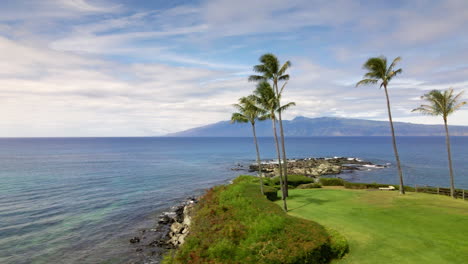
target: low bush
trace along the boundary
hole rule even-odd
[[[283,212],[279,206],[269,201],[261,195],[257,183],[251,183],[249,179],[245,178],[234,181],[231,185],[215,187],[211,189],[202,197],[197,205],[192,221],[191,230],[184,244],[173,254],[167,254],[162,263],[181,263],[196,264],[207,263],[230,264],[239,263],[246,264],[253,263],[257,264],[326,263],[341,253],[344,246],[339,243],[343,242],[335,236],[331,238],[326,230],[317,223],[290,216]]]
[[[273,201],[275,201],[279,199],[278,193],[278,189],[274,187],[268,186],[263,186],[264,194],[268,200]]]
[[[415,188],[408,186],[404,186],[404,190],[406,191],[413,192],[415,191]],[[392,185],[395,186],[396,189],[399,190],[399,185]]]
[[[344,187],[350,189],[377,189],[381,187],[395,186],[395,190],[400,190],[399,185],[389,184],[368,183],[353,183],[345,181],[344,182]],[[408,186],[404,186],[404,190],[406,191],[413,192],[416,190],[412,187]]]
[[[233,184],[248,183],[260,183],[260,178],[255,176],[249,175],[241,175],[237,177],[232,181]],[[265,185],[265,181],[270,178],[264,178],[264,183]]]
[[[343,257],[349,251],[349,247],[347,239],[342,235],[335,230],[330,228],[326,228],[327,231],[330,236],[331,240],[331,250],[333,255],[339,258]]]
[[[309,183],[307,184],[302,184],[296,187],[296,189],[305,189],[318,188],[322,188],[322,185],[319,183]]]
[[[303,175],[288,175],[288,185],[295,188],[296,187],[302,184],[313,183],[314,181],[314,179]],[[271,183],[269,184],[275,185],[279,185],[280,183],[279,177],[274,177],[272,178],[271,179]]]
[[[377,189],[380,187],[387,187],[390,185],[386,184],[368,183],[353,183],[345,181],[344,182],[344,187],[350,189]],[[397,186],[395,186],[393,187],[397,188]]]
[[[340,178],[321,178],[323,177],[319,178],[319,182],[324,186],[344,186],[344,180]]]

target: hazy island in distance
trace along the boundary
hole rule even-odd
[[[390,136],[389,121],[376,121],[360,119],[355,119],[331,117],[310,118],[299,116],[291,120],[283,120],[286,136],[293,137],[326,136]],[[228,121],[222,121],[216,123],[165,135],[171,137],[251,137],[252,133],[250,124],[232,124]],[[400,122],[394,122],[394,124],[397,136],[445,136],[445,131],[443,125],[428,125]],[[257,136],[264,137],[272,137],[271,122],[264,121],[256,123]],[[449,126],[451,136],[468,136],[468,126]]]

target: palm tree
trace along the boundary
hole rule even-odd
[[[232,105],[239,111],[232,114],[231,123],[245,123],[250,122],[252,129],[256,151],[257,160],[258,166],[258,175],[260,179],[260,185],[261,193],[264,194],[262,172],[260,155],[259,150],[256,133],[255,124],[257,120],[263,121],[268,118],[265,111],[255,105],[255,97],[252,95],[247,97],[243,97],[239,99],[239,103]]]
[[[278,99],[279,100],[289,78],[289,74],[285,74],[285,73],[291,65],[290,61],[286,61],[281,67],[281,65],[277,57],[274,54],[268,53],[261,56],[259,60],[260,60],[261,64],[254,66],[253,70],[262,75],[252,75],[249,77],[249,81],[266,81],[271,80],[273,84],[273,88],[275,92]],[[288,184],[287,161],[285,145],[283,124],[282,121],[282,110],[278,111],[278,117],[280,129],[281,143],[282,155],[283,157],[284,183],[286,187],[286,196],[288,196]],[[279,90],[278,83],[281,81],[286,81]],[[282,105],[279,101],[277,105]]]
[[[387,64],[387,59],[384,56],[369,58],[363,66],[364,69],[368,71],[364,76],[365,79],[361,80],[355,86],[375,84],[380,82],[380,88],[384,88],[385,93],[386,97],[388,114],[392,137],[393,147],[397,164],[398,171],[400,183],[400,194],[405,194],[403,182],[403,176],[398,152],[397,148],[395,135],[391,112],[389,97],[387,87],[390,81],[398,74],[402,73],[402,68],[395,70],[395,65],[402,59],[399,57],[395,58],[389,67]]]
[[[272,121],[272,126],[276,149],[278,161],[279,169],[279,176],[281,189],[282,193],[283,207],[284,211],[287,211],[286,192],[286,187],[283,180],[282,173],[281,161],[279,144],[278,139],[276,125],[277,120],[276,117],[276,113],[283,111],[292,106],[296,104],[292,102],[282,106],[279,105],[279,98],[277,98],[274,91],[268,82],[264,81],[259,83],[254,93],[256,102],[264,111],[268,112],[269,117]]]
[[[444,121],[446,136],[446,141],[448,157],[449,165],[450,178],[451,190],[451,196],[455,198],[454,178],[453,171],[451,155],[450,141],[449,132],[447,124],[447,120],[449,115],[453,113],[468,102],[459,102],[459,100],[463,94],[463,91],[454,96],[454,92],[452,88],[450,88],[444,91],[437,90],[433,90],[428,93],[420,97],[424,100],[429,104],[424,104],[417,108],[412,110],[412,112],[420,112],[424,114],[436,116],[442,116]]]

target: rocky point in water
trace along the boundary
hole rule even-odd
[[[174,249],[183,244],[190,230],[191,218],[195,205],[199,200],[196,198],[189,198],[188,200],[172,208],[171,212],[166,212],[160,215],[157,224],[155,228],[141,230],[139,235],[129,239],[129,243],[135,247],[135,251],[137,255],[135,259],[128,264],[159,263],[158,261],[165,252],[169,249]]]
[[[332,158],[314,158],[294,159],[288,160],[288,174],[300,174],[313,177],[316,177],[324,175],[334,175],[339,174],[343,171],[350,171],[357,170],[371,166],[378,168],[386,166],[380,165],[375,165],[370,162],[361,160],[357,158],[336,157]],[[278,174],[278,161],[268,161],[261,164],[262,172],[267,176],[274,176]],[[258,164],[250,164],[249,169],[251,172],[258,171]]]

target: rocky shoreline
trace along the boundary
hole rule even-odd
[[[318,177],[324,175],[335,175],[344,172],[351,172],[357,170],[367,170],[371,168],[384,168],[388,165],[379,165],[356,158],[338,157],[331,158],[315,158],[293,159],[288,160],[288,174],[300,174],[312,177]],[[263,161],[261,164],[262,173],[267,177],[272,177],[278,174],[278,169],[279,165],[277,160],[272,160],[268,161]],[[252,172],[258,171],[258,164],[254,163],[249,166],[249,171]]]
[[[191,197],[173,207],[168,211],[163,213],[158,217],[157,224],[154,228],[145,229],[141,229],[138,235],[131,238],[129,242],[135,250],[136,254],[135,259],[127,264],[157,264],[161,259],[163,254],[169,250],[177,248],[184,243],[186,236],[190,233],[191,217],[195,206],[198,201],[197,197]],[[377,165],[370,162],[361,160],[357,158],[335,157],[331,158],[315,158],[293,159],[288,160],[288,169],[290,174],[303,174],[307,176],[317,178],[323,175],[335,175],[344,172],[351,172],[357,170],[366,170],[370,168],[384,168],[388,165]],[[272,177],[276,175],[278,171],[278,162],[274,160],[262,161],[262,171],[266,177]],[[258,164],[252,164],[248,166],[238,163],[232,170],[238,171],[247,170],[251,172],[258,171]]]
[[[135,260],[128,263],[129,264],[148,264],[159,263],[164,253],[168,250],[177,248],[184,243],[186,237],[190,231],[191,217],[195,206],[199,198],[191,197],[176,206],[171,207],[170,211],[162,213],[158,218],[157,224],[155,228],[140,230],[139,235],[134,237],[129,240],[129,243],[135,248],[136,256]]]

